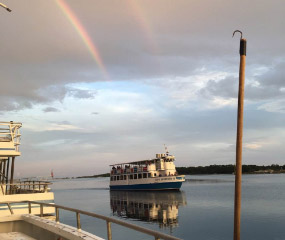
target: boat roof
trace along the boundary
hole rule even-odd
[[[155,160],[166,159],[164,158],[173,159],[174,161],[175,157],[172,155],[168,155],[170,156],[164,156],[166,157],[152,159],[144,160],[129,162],[119,163],[108,165],[111,166],[115,166],[128,164],[137,165],[142,164],[146,164],[150,162],[154,162]]]

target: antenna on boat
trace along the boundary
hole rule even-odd
[[[164,146],[166,153],[167,157],[169,154],[169,152],[167,147],[165,143]]]

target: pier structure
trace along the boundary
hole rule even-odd
[[[28,179],[24,181],[20,181],[14,177],[16,159],[21,156],[20,148],[20,143],[21,137],[20,128],[22,127],[22,123],[10,121],[11,122],[0,122],[0,200],[9,202],[17,207],[14,211],[15,214],[20,214],[26,212],[25,208],[27,204],[19,201],[25,201],[29,200],[38,201],[44,201],[50,203],[54,203],[54,196],[53,192],[50,192],[49,186],[51,183],[46,181],[42,181],[37,179]],[[0,204],[0,217],[5,216],[10,214],[10,209],[11,205]],[[47,208],[47,214],[54,213],[54,208]],[[34,206],[37,208],[36,212],[40,212],[39,206]]]
[[[22,126],[22,124],[11,121],[9,122],[0,122],[0,178],[2,190],[2,194],[3,192],[3,185],[8,183],[13,184],[14,178],[15,158],[21,155],[21,152],[19,151],[20,139],[21,135],[20,133],[20,129]]]

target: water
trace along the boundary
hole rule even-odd
[[[233,233],[234,183],[234,175],[201,175],[199,176],[187,176],[180,192],[152,192],[148,193],[124,192],[112,192],[108,191],[109,178],[61,180],[54,182],[53,187],[55,194],[55,203],[94,212],[100,214],[117,218],[148,228],[170,234],[183,239],[215,240],[232,239]],[[285,239],[285,174],[277,175],[243,175],[242,200],[241,239],[271,239],[278,240]],[[103,238],[107,238],[106,225],[104,221],[81,216],[82,228]],[[152,237],[112,224],[112,234],[114,240],[137,239],[153,239]],[[62,222],[76,226],[75,215],[61,210],[59,218]]]

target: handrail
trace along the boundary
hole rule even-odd
[[[4,184],[7,186],[11,185],[12,186],[16,186],[14,185],[19,186],[23,186],[38,185],[36,186],[41,185],[49,185],[53,184],[51,182],[39,181],[23,181],[26,182],[30,182],[28,183],[14,183],[10,184],[12,183]]]
[[[6,188],[5,194],[7,195],[16,194],[23,191],[27,191],[28,193],[35,192],[45,192],[48,190],[48,186],[52,184],[51,182],[45,181],[25,181],[21,182],[11,183],[3,184],[7,187]],[[3,185],[0,182],[1,186]]]
[[[181,240],[179,238],[162,233],[152,230],[139,226],[129,223],[110,217],[78,209],[63,206],[55,204],[46,203],[33,201],[20,201],[16,203],[28,203],[28,206],[29,214],[31,214],[31,206],[32,204],[36,204],[40,205],[40,217],[43,217],[44,213],[44,206],[53,207],[55,208],[56,216],[56,222],[59,223],[59,209],[70,211],[76,213],[77,228],[80,232],[81,228],[80,215],[81,214],[89,216],[103,220],[105,220],[107,225],[107,232],[108,240],[112,240],[111,223],[114,223],[140,232],[149,235],[153,236],[156,240],[164,239],[167,240]],[[0,202],[0,204],[15,203],[17,202]]]
[[[19,122],[10,122],[0,121],[0,125],[7,125],[11,124],[11,123],[15,125],[16,124],[23,124]]]

